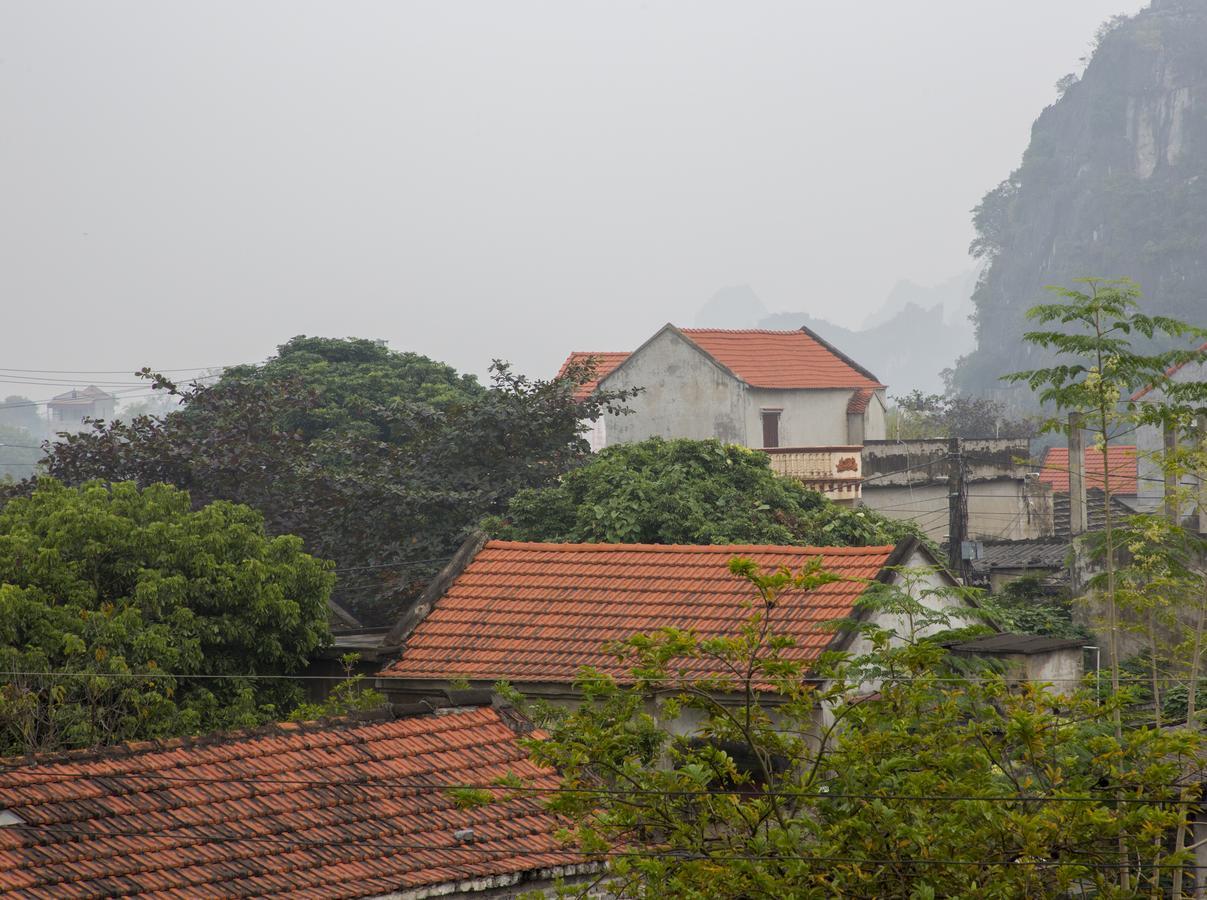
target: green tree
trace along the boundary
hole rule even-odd
[[[716,544],[737,543],[847,546],[889,544],[915,533],[912,525],[888,519],[870,510],[840,507],[795,481],[772,473],[766,453],[714,441],[652,439],[605,448],[551,486],[519,492],[509,503],[503,516],[486,522],[486,530],[504,539],[564,542],[615,542],[672,544]]]
[[[290,536],[267,537],[261,515],[245,506],[219,501],[193,511],[188,494],[161,483],[142,490],[128,483],[71,488],[44,478],[29,496],[12,500],[0,510],[0,754],[86,746],[250,724],[283,715],[299,701],[297,686],[277,676],[301,670],[311,653],[327,640],[327,601],[333,580],[329,565],[302,552],[300,539]]]
[[[10,425],[0,424],[0,482],[17,480],[31,477],[36,471],[37,464],[43,455],[39,442],[34,435],[24,428]]]
[[[1031,683],[1013,687],[988,668],[965,674],[949,663],[933,629],[949,626],[949,618],[900,588],[882,587],[864,603],[912,625],[899,633],[865,623],[859,630],[869,649],[863,656],[830,655],[808,668],[788,655],[791,640],[776,634],[777,598],[783,591],[818,588],[834,578],[816,566],[794,573],[760,574],[745,560],[730,565],[752,582],[752,614],[738,634],[710,638],[675,630],[635,636],[613,649],[632,666],[625,682],[593,670],[582,673],[582,705],[547,720],[548,737],[528,742],[535,760],[559,768],[563,786],[550,805],[571,820],[564,836],[590,857],[610,860],[608,894],[626,897],[922,897],[1157,896],[1172,869],[1191,860],[1187,851],[1173,853],[1161,838],[1188,817],[1179,784],[1202,748],[1198,735],[1138,727],[1113,735],[1110,701],[1101,706],[1083,690],[1058,697]],[[1132,868],[1129,877],[1118,868],[1120,847]],[[489,793],[504,794],[517,786],[500,784]],[[702,679],[699,670],[731,673]],[[685,736],[678,723],[694,723]]]
[[[45,432],[46,424],[40,412],[40,405],[31,400],[27,397],[19,395],[7,395],[0,403],[0,425],[24,429],[34,435],[40,435]]]
[[[1031,418],[1012,418],[1002,403],[988,398],[961,396],[928,395],[916,390],[906,396],[893,398],[894,406],[889,409],[889,434],[900,439],[914,439],[948,437],[979,438],[1030,438],[1037,433],[1037,424]]]
[[[1133,339],[1207,337],[1207,331],[1170,318],[1144,314],[1139,309],[1140,288],[1129,280],[1086,279],[1078,282],[1080,288],[1053,288],[1061,301],[1032,307],[1027,316],[1051,328],[1026,332],[1024,340],[1054,355],[1055,366],[1013,373],[1004,380],[1027,383],[1047,408],[1082,415],[1077,427],[1083,427],[1094,437],[1095,451],[1101,455],[1104,478],[1104,526],[1099,556],[1105,569],[1102,583],[1107,609],[1107,627],[1113,690],[1119,692],[1119,642],[1120,624],[1116,577],[1118,543],[1111,506],[1108,443],[1114,433],[1141,423],[1166,421],[1171,409],[1145,402],[1135,395],[1143,388],[1157,388],[1185,401],[1207,402],[1207,385],[1174,385],[1167,373],[1174,366],[1192,360],[1195,352],[1188,348],[1144,353],[1133,348]],[[1053,418],[1045,423],[1044,430],[1069,432],[1070,425],[1065,419]]]
[[[531,381],[496,361],[489,388],[425,357],[395,353],[371,341],[295,338],[263,366],[230,368],[216,383],[180,388],[144,369],[143,376],[180,399],[180,408],[165,415],[109,423],[53,443],[47,462],[49,474],[70,484],[131,480],[142,486],[163,482],[189,491],[198,506],[218,499],[246,503],[262,513],[271,534],[297,534],[307,550],[337,563],[336,598],[370,624],[394,619],[484,515],[498,512],[516,491],[549,483],[590,453],[580,423],[618,405],[624,393],[603,393],[578,402],[573,389],[589,375],[578,367],[558,381]]]

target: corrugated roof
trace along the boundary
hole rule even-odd
[[[422,784],[488,783],[511,772],[535,787],[556,787],[556,774],[533,765],[498,711],[488,707],[401,719],[341,724],[286,724],[261,732],[135,745],[35,759],[8,759],[0,773],[0,807],[25,823],[0,826],[0,894],[32,898],[111,897],[180,898],[253,895],[286,898],[359,898],[471,878],[531,871],[582,861],[553,837],[559,822],[543,808],[539,795],[502,800],[471,809],[460,809],[448,791]],[[472,827],[474,843],[464,844],[453,832]]]
[[[1137,494],[1138,478],[1137,451],[1135,446],[1111,445],[1107,448],[1112,493],[1125,494]],[[1046,452],[1039,475],[1039,481],[1052,485],[1053,493],[1068,493],[1070,489],[1069,480],[1069,453],[1067,447],[1050,447]],[[1104,485],[1102,453],[1087,449],[1084,453],[1086,489],[1103,489]]]
[[[807,329],[787,331],[702,329],[681,329],[682,333],[708,354],[753,387],[775,389],[820,388],[864,388],[877,389],[885,387],[869,372]]]
[[[734,634],[748,618],[755,591],[746,580],[730,573],[727,564],[735,555],[751,559],[765,570],[785,566],[795,571],[819,555],[827,569],[854,579],[874,579],[886,566],[894,547],[828,548],[777,546],[693,546],[621,544],[558,544],[491,541],[474,557],[405,642],[402,658],[380,673],[383,677],[505,679],[515,682],[571,683],[586,665],[624,678],[628,669],[602,648],[606,643],[667,627],[693,630],[704,635]],[[866,585],[861,582],[839,582],[810,591],[784,593],[773,611],[773,628],[796,639],[797,646],[785,654],[792,659],[813,660],[835,637],[824,625],[848,617]],[[687,668],[701,675],[722,675],[695,661]]]
[[[571,365],[577,363],[593,363],[595,368],[594,375],[591,379],[578,387],[574,394],[576,400],[585,400],[594,391],[600,380],[609,374],[626,359],[632,354],[625,352],[602,352],[574,351],[569,355],[560,368],[557,377],[563,377]]]

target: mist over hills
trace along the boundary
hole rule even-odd
[[[1049,299],[1045,285],[1070,286],[1076,278],[1128,276],[1142,286],[1145,312],[1173,316],[1200,325],[1207,323],[1207,103],[1207,0],[1157,0],[1133,17],[1115,17],[1098,30],[1090,59],[1080,77],[1071,73],[1057,84],[1059,99],[1040,113],[1019,167],[982,199],[974,214],[977,236],[970,249],[989,264],[973,295],[978,345],[957,367],[954,387],[969,394],[1001,390],[1000,375],[1043,364],[1048,357],[1021,341],[1027,307]],[[1033,401],[1025,390],[1010,398],[1021,406]]]
[[[898,281],[883,303],[856,329],[846,328],[805,312],[771,312],[749,285],[728,286],[718,291],[699,309],[694,322],[700,327],[794,329],[807,326],[873,372],[889,386],[889,394],[901,396],[917,388],[927,393],[942,393],[945,387],[941,372],[955,364],[957,357],[973,348],[970,296],[976,280],[975,272],[969,271],[928,288],[907,280]]]

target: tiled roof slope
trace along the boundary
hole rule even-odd
[[[873,390],[869,388],[863,388],[852,394],[847,406],[847,415],[861,415],[865,413],[874,394]]]
[[[512,771],[534,787],[554,787],[557,776],[532,764],[498,711],[488,707],[365,723],[281,725],[267,731],[119,747],[30,761],[10,758],[0,773],[0,808],[26,822],[0,828],[0,895],[27,898],[141,897],[180,900],[199,897],[360,898],[463,879],[531,871],[571,864],[576,857],[552,837],[558,824],[532,796],[505,800],[461,810],[447,791],[430,786],[432,782],[485,784]],[[463,845],[453,833],[473,827],[475,842]]]
[[[735,555],[749,558],[765,569],[786,566],[795,571],[819,555],[829,570],[854,579],[873,579],[885,568],[894,547],[822,548],[779,546],[691,546],[623,544],[558,544],[491,541],[477,554],[406,641],[401,659],[385,669],[380,675],[419,678],[507,679],[515,682],[572,683],[583,666],[591,666],[623,678],[628,669],[602,650],[605,643],[670,626],[710,635],[734,634],[749,615],[754,591],[747,581],[730,573],[727,564]],[[866,584],[840,581],[809,592],[788,592],[780,597],[773,614],[776,631],[793,636],[798,644],[785,655],[802,660],[813,660],[835,637],[821,626],[848,617]],[[697,674],[714,675],[701,663],[690,664]]]
[[[806,330],[781,331],[761,330],[681,329],[682,333],[707,353],[753,387],[777,389],[818,388],[864,388],[877,389],[885,387],[878,380]]]
[[[583,400],[590,396],[597,386],[599,381],[610,373],[630,356],[629,352],[596,352],[574,351],[566,359],[559,370],[557,377],[562,378],[570,366],[575,363],[584,363],[594,360],[595,373],[592,379],[579,386],[574,395],[576,400]]]
[[[1111,493],[1126,494],[1137,494],[1138,470],[1135,446],[1109,445],[1108,450],[1108,463],[1111,473]],[[1070,492],[1069,477],[1069,453],[1067,447],[1051,447],[1046,452],[1039,475],[1039,481],[1051,484],[1054,493],[1066,493]],[[1100,489],[1104,488],[1103,461],[1100,452],[1088,448],[1084,453],[1086,489]]]

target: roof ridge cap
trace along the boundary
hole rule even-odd
[[[493,539],[485,543],[485,549],[515,549],[572,552],[663,552],[719,553],[746,550],[766,552],[784,551],[793,553],[812,552],[821,552],[833,555],[873,554],[890,551],[898,545],[892,544],[857,546],[782,545],[768,544],[660,544],[642,543],[513,541]]]

